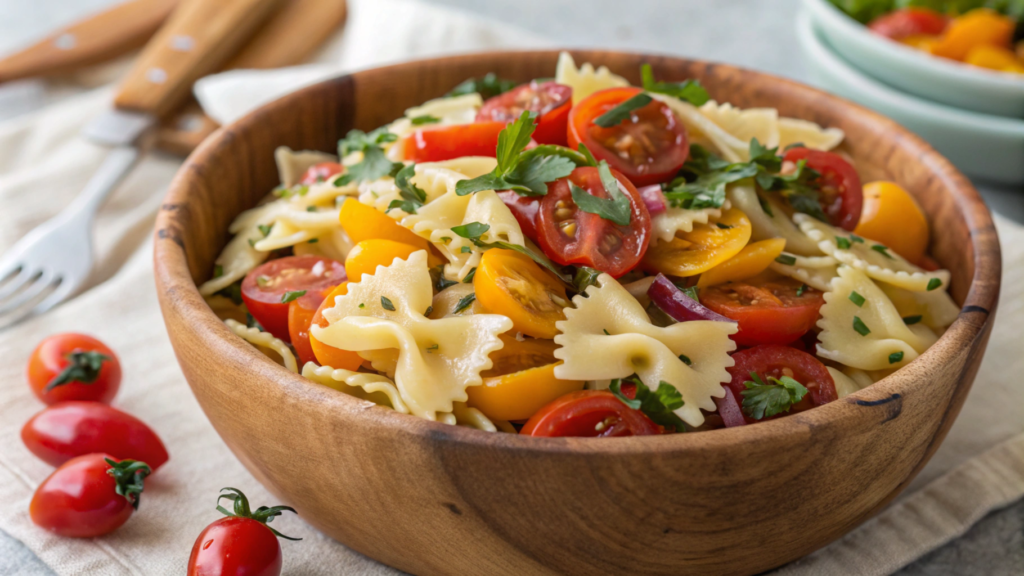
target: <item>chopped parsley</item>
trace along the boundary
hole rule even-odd
[[[470,306],[476,299],[475,293],[471,293],[459,300],[453,312],[458,313],[464,310]]]
[[[888,358],[890,364],[894,364],[902,361],[904,357],[904,352],[902,351],[891,353]]]
[[[317,212],[317,210],[318,210],[316,206],[307,206],[306,211],[309,212]]]
[[[480,78],[471,78],[464,81],[451,90],[446,96],[449,97],[460,96],[475,93],[479,93],[481,98],[485,100],[511,90],[519,84],[515,81],[499,78],[493,73],[489,73]]]
[[[358,306],[358,308],[363,309],[365,308],[365,303],[360,303]]]
[[[927,291],[932,291],[942,286],[942,281],[937,278],[932,278],[927,285]]]
[[[808,391],[801,383],[786,375],[780,378],[768,377],[769,383],[765,383],[756,372],[751,372],[750,375],[752,379],[744,382],[745,389],[741,393],[743,397],[742,409],[745,414],[755,420],[759,420],[789,411],[792,406],[801,401]]]
[[[610,128],[619,124],[631,117],[633,112],[648,105],[653,101],[652,97],[644,92],[640,92],[609,110],[600,116],[594,119],[593,123],[598,126],[604,128]]]
[[[809,287],[805,284],[802,284],[796,291],[796,296],[799,297],[803,295]]]
[[[610,334],[607,329],[602,329],[603,333],[610,336]]]
[[[224,272],[223,266],[219,264],[215,266],[213,274],[213,277],[216,278],[223,276]]]
[[[395,184],[399,191],[400,199],[396,199],[391,201],[386,211],[389,212],[396,208],[400,209],[408,214],[416,214],[417,209],[423,206],[427,199],[426,192],[410,181],[415,174],[415,164],[409,164],[400,169],[395,175],[394,180]]]
[[[460,250],[460,253],[468,253],[472,252],[472,248],[469,246],[462,246]]]
[[[311,239],[306,243],[310,244],[314,244],[319,242],[319,238],[314,238],[312,239]]]
[[[272,225],[258,225],[257,227],[260,232],[263,236],[265,238],[268,236],[272,229]]]
[[[346,167],[346,172],[334,180],[333,185],[337,187],[344,186],[352,182],[372,181],[389,175],[393,176],[404,167],[401,162],[393,162],[385,156],[382,145],[397,140],[397,135],[389,132],[385,126],[372,131],[368,134],[360,130],[352,129],[339,143],[339,156],[343,158],[354,152],[360,152],[364,155],[360,162]]]
[[[390,299],[384,296],[381,296],[381,306],[386,310],[391,311],[395,311],[396,309],[394,305]]]
[[[641,67],[642,86],[646,92],[665,94],[690,103],[695,106],[700,106],[706,103],[711,97],[697,80],[689,80],[679,83],[659,81],[655,81],[651,66],[645,63]]]
[[[583,294],[589,286],[596,284],[598,278],[602,272],[599,270],[584,266],[582,266],[577,269],[572,282],[573,287],[578,293]]]
[[[775,261],[781,264],[792,266],[796,263],[796,259],[794,256],[786,254],[782,254],[774,259]]]
[[[432,305],[430,307],[429,305],[424,313],[424,316],[428,316],[433,312],[433,308]]]
[[[468,283],[466,284],[472,283],[476,273],[477,269],[478,268],[474,267],[470,271],[463,279],[463,283]]]
[[[861,319],[859,316],[855,316],[852,323],[853,329],[861,335],[866,336],[872,332]]]
[[[835,238],[837,247],[840,249],[849,250],[851,246],[850,240],[844,237],[835,236]]]
[[[854,234],[850,234],[850,239],[852,242],[861,243],[865,243],[864,239]]]
[[[849,296],[849,300],[859,307],[863,307],[865,302],[865,298],[856,291],[852,291]]]
[[[427,114],[429,115],[423,115],[412,118],[411,121],[412,125],[417,126],[427,124],[440,123],[441,119],[437,117]]]
[[[297,291],[286,291],[282,297],[281,300],[282,303],[289,303],[295,300],[300,297],[304,296],[308,292],[305,290],[299,290]]]
[[[871,245],[871,249],[878,252],[884,256],[889,259],[894,259],[893,256],[888,253],[888,249],[886,246],[879,244]]]
[[[630,408],[641,411],[657,424],[683,433],[686,429],[684,422],[673,412],[685,405],[681,394],[674,386],[661,380],[657,389],[653,392],[636,375],[625,379],[612,379],[610,386],[610,390],[616,397]],[[623,383],[635,386],[634,398],[630,398],[623,393],[621,388]]]
[[[434,351],[439,349],[439,345],[438,344],[434,344],[426,348],[427,353],[431,353]]]
[[[692,366],[692,361],[688,356],[681,354],[677,357],[688,366]]]
[[[631,219],[632,206],[630,200],[621,190],[618,182],[612,174],[609,165],[603,159],[598,165],[598,170],[601,182],[609,198],[603,198],[593,195],[569,181],[569,185],[573,201],[581,211],[597,215],[604,219],[621,226],[628,226]]]
[[[924,318],[920,315],[915,315],[911,316],[903,317],[904,325],[911,325],[919,323]]]
[[[729,230],[727,229],[731,229],[735,226],[728,225],[720,222],[716,222],[716,226],[720,229]]]

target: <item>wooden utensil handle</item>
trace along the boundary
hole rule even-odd
[[[64,73],[79,67],[100,62],[118,56],[144,44],[167,18],[179,0],[132,0],[91,17],[77,22],[37,43],[0,61],[0,82],[29,77]]]
[[[194,82],[202,76],[218,69],[245,41],[273,10],[279,0],[184,0],[164,26],[149,43],[120,87],[115,98],[115,107],[148,113],[158,116],[166,114],[187,98]]]

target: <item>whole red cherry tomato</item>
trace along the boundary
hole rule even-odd
[[[661,433],[661,428],[642,412],[627,406],[610,392],[602,391],[583,390],[565,395],[548,404],[533,415],[519,433],[531,436],[558,437],[607,437],[653,435]]]
[[[301,179],[299,184],[307,185],[311,185],[316,183],[325,181],[332,176],[339,174],[345,169],[341,164],[334,162],[323,162],[314,165],[308,168]]]
[[[779,278],[773,280],[725,283],[705,288],[699,292],[699,301],[713,311],[739,323],[739,331],[731,337],[737,343],[744,346],[752,346],[762,344],[791,344],[813,328],[819,317],[819,311],[824,302],[823,293],[790,278]]]
[[[168,460],[168,453],[158,436],[143,422],[131,415],[99,402],[69,401],[46,408],[31,418],[22,428],[21,437],[27,448],[38,457],[51,465],[58,466],[75,457],[92,453],[106,453],[119,460],[129,459],[146,462],[154,472]]]
[[[537,143],[567,145],[567,124],[572,101],[572,88],[552,81],[539,83],[534,80],[502,94],[488,99],[477,114],[476,121],[498,121],[507,123],[517,120],[524,110],[538,113],[535,131],[532,136]]]
[[[624,87],[607,89],[594,93],[576,104],[569,114],[568,139],[571,148],[577,149],[580,143],[584,143],[598,160],[606,160],[610,166],[623,174],[635,185],[641,187],[671,180],[683,165],[689,154],[688,130],[665,103],[655,100],[631,112],[628,118],[610,127],[597,126],[595,120],[619,105],[643,92],[637,88]]]
[[[86,538],[108,534],[124,524],[138,507],[144,479],[150,472],[149,466],[144,463],[130,460],[116,461],[108,454],[96,453],[77,457],[67,461],[53,472],[37,489],[30,503],[29,516],[36,525],[62,536]]]
[[[241,291],[242,297],[250,313],[272,335],[288,342],[290,337],[288,325],[288,313],[290,300],[314,292],[321,292],[339,284],[346,280],[344,265],[340,262],[317,256],[290,256],[269,261],[252,270],[242,282]]]
[[[834,381],[825,366],[812,355],[788,346],[767,345],[741,350],[731,355],[736,365],[727,369],[733,379],[724,385],[729,390],[726,398],[715,400],[726,426],[741,425],[738,418],[728,416],[735,414],[735,403],[742,405],[742,414],[746,425],[799,412],[834,401],[838,398]],[[753,417],[751,407],[744,405],[748,399],[744,394],[748,389],[744,382],[753,381],[752,373],[757,374],[763,383],[771,385],[773,380],[787,376],[797,381],[806,388],[807,392],[801,400],[791,405],[781,413],[757,419]]]
[[[267,526],[268,522],[285,511],[296,512],[288,506],[262,507],[254,511],[250,510],[248,500],[242,492],[233,488],[224,488],[218,500],[226,498],[234,501],[233,514],[217,505],[228,517],[213,522],[202,531],[194,544],[188,564],[187,576],[277,576],[281,573],[282,559],[278,536],[291,540],[300,540],[286,536]]]
[[[112,350],[96,338],[84,334],[67,333],[53,335],[44,339],[31,354],[27,368],[27,377],[33,392],[40,400],[47,404],[73,400],[83,400],[109,403],[115,396],[121,382],[122,374],[120,362]]]
[[[803,147],[796,147],[788,150],[784,156],[784,162],[795,164],[804,159],[807,167],[819,173],[820,199],[823,210],[833,225],[852,231],[856,228],[862,212],[863,202],[863,191],[861,181],[854,167],[837,154]]]
[[[868,28],[875,33],[898,41],[913,36],[939,36],[944,32],[949,23],[950,19],[937,11],[921,7],[908,7],[891,12],[875,19],[868,24]]]

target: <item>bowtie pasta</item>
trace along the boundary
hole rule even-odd
[[[315,386],[325,386],[379,408],[451,425],[522,435],[606,437],[706,431],[784,417],[856,393],[924,354],[960,313],[947,291],[951,276],[928,256],[929,223],[910,193],[891,181],[862,184],[848,157],[835,151],[845,134],[768,108],[743,109],[711,98],[698,82],[657,79],[648,65],[641,69],[642,86],[563,53],[553,79],[516,84],[493,75],[471,79],[370,133],[352,129],[339,143],[338,153],[277,150],[281,184],[259,205],[237,216],[213,274],[200,290],[234,333]]]

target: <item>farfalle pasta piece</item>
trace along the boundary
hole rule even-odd
[[[421,105],[407,109],[403,117],[396,120],[387,127],[389,132],[393,133],[401,139],[421,127],[432,127],[474,123],[477,113],[483,104],[482,96],[476,92],[458,96],[437,98],[426,102]],[[388,150],[388,155],[394,162],[404,159],[399,157],[404,147],[391,145]],[[413,123],[413,119],[426,117],[437,119],[437,121],[418,126]]]
[[[887,296],[863,271],[849,266],[841,266],[838,270],[838,277],[833,279],[830,291],[824,294],[825,303],[820,310],[818,355],[844,365],[865,370],[880,370],[900,367],[915,359],[937,340],[937,336],[926,326],[919,324],[908,326]]]
[[[229,232],[235,235],[228,243],[215,261],[220,273],[200,286],[199,290],[202,295],[209,296],[244,278],[246,274],[267,259],[268,252],[257,250],[254,246],[264,236],[260,228],[264,226],[271,226],[279,214],[287,209],[286,202],[278,200],[245,211],[238,215],[229,227]]]
[[[653,241],[660,241],[669,242],[675,237],[677,232],[691,232],[695,224],[706,224],[709,220],[721,217],[722,212],[731,206],[727,200],[721,208],[687,209],[669,206],[665,211],[653,216],[651,220]]]
[[[796,279],[811,287],[824,292],[831,289],[831,282],[837,275],[838,261],[829,256],[801,256],[784,252],[783,254],[770,264],[770,268],[777,273]],[[787,264],[779,260],[784,260],[793,263]]]
[[[835,386],[838,398],[843,398],[858,391],[862,388],[856,381],[846,374],[838,369],[828,366],[826,368],[833,379]]]
[[[566,380],[593,381],[627,377],[636,373],[645,384],[655,390],[662,381],[672,385],[681,393],[684,403],[675,413],[690,426],[699,426],[705,421],[700,409],[712,411],[717,408],[712,398],[725,396],[722,383],[731,380],[727,368],[735,364],[728,354],[737,347],[729,337],[737,331],[737,324],[729,322],[695,321],[678,323],[662,328],[653,325],[641,305],[623,286],[605,273],[598,278],[598,283],[587,288],[586,297],[579,295],[573,298],[574,308],[565,308],[566,319],[555,324],[561,333],[553,339],[560,346],[553,355],[564,362],[555,368],[555,377]]]
[[[287,208],[277,214],[268,233],[253,245],[256,250],[267,252],[281,249],[311,240],[330,233],[338,227],[339,209],[328,209],[313,211],[298,208],[287,203]]]
[[[461,402],[455,402],[452,414],[456,420],[456,424],[465,426],[488,432],[497,432],[498,428],[488,417],[479,410],[469,406],[465,403]]]
[[[308,362],[303,366],[301,376],[323,385],[376,404],[391,408],[400,413],[409,414],[409,409],[402,400],[397,388],[391,379],[380,375],[334,368],[329,366],[319,366],[312,362]]]
[[[269,357],[274,357],[267,352],[272,352],[280,359],[280,363],[287,369],[298,374],[299,370],[296,359],[290,347],[281,340],[268,333],[254,327],[249,327],[233,319],[225,319],[225,323],[233,333],[250,343]]]
[[[677,98],[663,94],[651,93],[651,97],[666,104],[686,126],[692,143],[699,143],[710,144],[720,156],[731,162],[749,161],[749,141],[744,141],[731,134],[702,114],[698,108]]]
[[[787,215],[786,211],[772,198],[760,196],[752,185],[735,184],[727,188],[727,197],[734,207],[744,212],[750,220],[752,227],[751,242],[775,238],[782,238],[786,240],[786,252],[807,256],[818,256],[823,254],[816,242],[807,237]]]
[[[891,300],[902,317],[907,321],[919,321],[926,326],[939,333],[953,323],[960,313],[960,309],[946,290],[936,290],[920,292],[907,290],[879,281],[879,286]]]
[[[878,242],[858,237],[848,232],[815,219],[805,214],[797,213],[793,218],[803,232],[812,240],[816,242],[822,251],[835,258],[841,263],[863,271],[872,278],[908,290],[919,292],[948,288],[950,277],[949,271],[941,270],[930,272],[916,266]]]
[[[780,138],[778,110],[771,108],[753,108],[743,109],[737,108],[728,103],[719,103],[711,99],[699,108],[700,113],[728,133],[741,141],[750,142],[755,138],[763,145],[768,148],[773,148],[778,146]]]
[[[813,122],[800,119],[782,117],[778,121],[779,138],[778,146],[782,149],[795,144],[801,144],[808,148],[827,151],[833,149],[839,145],[845,137],[845,133],[840,129],[834,127],[824,128]]]
[[[481,384],[480,372],[493,366],[488,354],[503,346],[497,335],[512,329],[512,322],[507,317],[491,314],[471,315],[431,320],[423,315],[432,302],[433,292],[428,267],[426,251],[417,251],[406,260],[397,259],[389,266],[379,266],[373,275],[364,275],[359,282],[350,283],[346,295],[336,297],[334,306],[323,311],[328,327],[313,326],[311,332],[321,343],[354,352],[398,350],[394,381],[402,399],[413,415],[436,421],[454,409],[453,403],[467,401],[466,387]]]
[[[629,82],[623,78],[610,72],[606,65],[595,69],[591,63],[585,63],[577,69],[573,57],[567,52],[561,52],[556,67],[555,79],[557,83],[572,87],[573,102],[576,103],[597,91],[611,88],[628,86]]]

